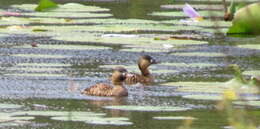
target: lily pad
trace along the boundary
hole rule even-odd
[[[244,71],[243,74],[245,75],[256,76],[260,76],[260,70],[254,70],[252,71]]]
[[[238,45],[239,48],[243,48],[256,50],[260,50],[260,45],[258,44],[247,44],[243,45]]]
[[[163,23],[170,24],[183,25],[194,26],[209,27],[229,27],[233,24],[230,22],[223,21],[213,20],[205,20],[198,22],[191,21],[190,19],[186,19],[184,20],[164,20],[160,22]],[[219,28],[214,28],[217,29]]]
[[[121,66],[125,68],[129,71],[137,73],[140,73],[140,71],[137,65],[130,65],[126,66],[122,65],[103,65],[99,67],[104,68],[112,69],[116,67]],[[150,66],[149,68],[151,73],[156,74],[166,74],[179,72],[177,70],[161,69],[159,69],[155,66]]]
[[[260,3],[254,3],[240,9],[235,13],[234,18],[232,22],[233,24],[229,29],[227,33],[228,34],[260,34],[260,25],[258,24],[260,21],[260,13],[259,15],[260,7]]]
[[[87,12],[83,13],[71,12],[38,12],[32,13],[32,12],[30,13],[23,13],[24,16],[28,16],[33,17],[31,16],[37,17],[41,17],[56,18],[99,18],[112,17],[112,14],[106,13],[91,13]]]
[[[12,113],[12,115],[19,116],[73,116],[71,117],[76,116],[103,116],[106,114],[102,113],[86,112],[82,112],[70,111],[72,112],[66,111],[19,111],[21,112],[16,112]]]
[[[69,64],[55,63],[20,63],[18,64],[17,65],[17,66],[22,67],[31,67],[29,66],[33,67],[31,66],[36,67],[68,67],[72,66]]]
[[[23,106],[22,105],[10,104],[6,104],[0,103],[0,109],[13,109],[22,108]]]
[[[0,25],[4,26],[9,25],[20,25],[29,24],[30,22],[28,18],[24,18],[18,17],[20,18],[16,17],[1,17],[0,20]]]
[[[224,2],[221,0],[209,0],[211,1],[207,0],[189,0],[189,2]],[[244,0],[226,0],[226,2],[233,2],[231,1],[240,2],[244,2],[246,1]],[[258,0],[247,0],[246,2],[258,2]],[[177,1],[184,2],[181,0],[175,0]]]
[[[43,54],[15,54],[11,56],[21,57],[28,58],[51,58],[55,59],[62,58],[69,58],[69,56],[61,55],[57,55]]]
[[[192,4],[192,7],[196,10],[222,10],[224,9],[223,5],[222,5],[218,4],[220,5],[214,4],[215,5],[205,4]],[[184,6],[183,4],[171,4],[167,5],[161,5],[160,7],[163,9],[169,9],[182,10]]]
[[[203,100],[209,100],[218,101],[223,99],[223,96],[221,95],[215,95],[203,94],[200,94],[196,95],[185,95],[181,97],[188,99]]]
[[[251,106],[260,107],[260,101],[237,101],[233,102],[234,104],[241,105],[246,105]]]
[[[160,120],[194,120],[198,119],[193,117],[187,116],[160,116],[156,117],[153,117],[153,119]]]
[[[100,12],[109,11],[109,9],[99,7],[95,6],[88,6],[77,3],[67,3],[63,5],[57,5],[60,7],[50,10],[46,10],[49,12]],[[32,4],[24,4],[20,5],[13,5],[10,7],[17,8],[28,11],[33,11],[36,7],[38,5]]]
[[[183,12],[177,11],[179,12],[175,11],[171,11],[167,12],[166,11],[164,12],[154,12],[148,15],[156,16],[171,17],[182,17],[186,16]],[[204,17],[208,17],[212,16],[213,17],[218,17],[216,16],[221,17],[223,16],[223,12],[219,11],[198,11],[199,14]]]
[[[14,73],[10,74],[5,74],[5,76],[12,76],[27,77],[65,77],[68,75],[64,74],[60,74],[48,73]]]
[[[80,112],[70,111],[72,112],[64,111],[26,111],[22,112],[16,112],[11,115],[28,116],[50,116],[52,120],[69,121],[77,121],[84,122],[89,124],[108,125],[131,125],[134,123],[127,121],[130,119],[123,117],[103,117],[106,115],[103,113],[85,112]]]
[[[127,105],[121,105],[117,106],[106,106],[103,108],[108,109],[117,110],[132,111],[146,111],[155,112],[170,111],[183,111],[190,110],[190,108],[179,107],[163,106],[143,106]]]
[[[64,45],[66,44],[58,45],[42,45],[44,44],[40,45],[36,48],[34,49],[54,49],[69,50],[97,50],[102,49],[100,50],[106,49],[110,49],[109,47],[99,46],[82,45]],[[32,46],[30,45],[24,45],[22,46],[17,46],[13,48],[32,48]]]
[[[193,67],[203,68],[212,67],[217,67],[218,65],[217,64],[207,63],[162,63],[160,64],[166,66],[181,67],[188,67],[186,68]]]
[[[168,52],[168,50],[164,49],[156,49],[142,48],[129,48],[127,49],[120,49],[120,51],[129,52]]]
[[[54,117],[50,118],[53,120],[70,121],[81,121],[89,124],[106,125],[119,125],[117,126],[126,125],[131,125],[134,123],[127,121],[130,119],[123,117],[117,117],[119,118],[115,117],[109,118],[98,117],[94,117],[78,116],[74,116],[72,117]]]
[[[11,67],[13,68],[8,68],[8,70],[15,71],[23,71],[38,72],[54,72],[61,71],[64,69],[62,68],[48,67],[44,68],[34,67],[24,67],[18,68],[20,67],[16,68],[18,67]]]
[[[32,123],[27,120],[33,120],[34,118],[35,117],[19,116],[13,116],[12,113],[8,113],[0,112],[0,127],[13,126],[19,126],[23,125]]]
[[[161,85],[168,86],[172,86],[179,87],[176,90],[176,91],[181,92],[186,92],[203,93],[223,93],[225,89],[227,89],[225,85],[224,87],[222,82],[168,82],[170,83],[165,83]]]
[[[173,53],[170,55],[181,56],[188,56],[203,57],[225,57],[226,55],[222,53],[208,52],[184,52],[186,53],[182,52],[184,53]]]
[[[125,37],[124,38],[120,37],[102,37],[101,33],[100,35],[96,34],[97,35],[86,33],[84,33],[85,37],[81,34],[75,35],[68,37],[67,35],[63,35],[55,37],[53,37],[53,39],[58,40],[66,41],[85,42],[100,43],[117,44],[128,45],[128,47],[142,48],[151,48],[164,49],[163,44],[171,44],[175,46],[192,45],[196,45],[205,44],[209,43],[205,41],[185,40],[155,40],[154,37],[149,36],[142,36],[129,38]]]
[[[256,87],[245,84],[243,84],[237,80],[236,79],[232,79],[226,82],[170,82],[162,84],[162,85],[167,86],[173,86],[177,87],[176,91],[180,92],[199,93],[214,93],[223,94],[225,90],[230,90],[234,91],[239,94],[245,94],[243,93],[250,94],[257,94],[258,92],[257,88]],[[203,96],[199,96],[197,97],[201,97]],[[254,99],[255,97],[251,98]]]

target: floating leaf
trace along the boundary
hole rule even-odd
[[[126,125],[130,125],[134,124],[132,122],[128,122],[129,119],[124,117],[105,118],[101,117],[92,117],[80,116],[66,117],[60,116],[62,117],[54,117],[50,118],[53,120],[70,121],[81,121],[89,124],[106,125],[119,125],[117,126]]]
[[[60,58],[68,58],[68,56],[62,55],[57,55],[43,54],[14,54],[13,56],[19,57],[30,58],[51,58],[55,59]]]
[[[186,68],[191,67],[206,68],[207,67],[217,67],[218,65],[210,63],[162,63],[162,65],[166,66],[181,67],[188,67]]]
[[[50,74],[46,73],[14,73],[10,74],[5,74],[5,76],[12,76],[27,77],[65,77],[68,75],[64,74],[60,74],[48,73]]]
[[[75,116],[103,116],[106,114],[102,113],[87,112],[83,112],[71,111],[72,112],[66,111],[19,111],[21,112],[16,112],[12,113],[12,115],[27,116],[68,116],[66,117],[70,116],[72,117]]]
[[[256,76],[260,76],[260,70],[254,70],[252,71],[244,71],[243,74],[245,75]]]
[[[199,57],[225,57],[226,55],[222,53],[208,52],[184,52],[186,53],[182,52],[184,53],[172,53],[171,55],[180,56],[184,56]]]
[[[260,25],[258,24],[260,21],[260,16],[259,12],[260,10],[260,3],[255,3],[247,6],[238,10],[235,14],[234,18],[232,22],[233,24],[229,29],[227,33],[228,34],[260,34]]]
[[[156,16],[171,17],[183,17],[186,15],[182,12],[170,11],[172,12],[154,12],[148,15]],[[219,11],[198,11],[199,14],[204,17],[211,17],[209,16],[215,17],[219,17],[223,16],[223,12]]]
[[[31,67],[29,66],[38,67],[68,67],[72,66],[69,64],[55,63],[20,63],[18,64],[17,65],[17,66],[22,67]]]
[[[260,101],[236,101],[232,103],[239,105],[244,105],[253,106],[260,107]]]
[[[117,106],[106,106],[103,108],[107,109],[118,110],[133,111],[149,111],[153,112],[168,111],[185,111],[191,109],[189,108],[179,107],[163,106],[143,106],[127,105],[121,105]]]
[[[53,72],[62,71],[63,69],[62,68],[48,67],[44,68],[34,67],[24,67],[18,68],[20,67],[16,68],[18,67],[10,67],[12,68],[8,68],[7,70],[14,71],[22,71],[37,72]]]
[[[99,67],[103,68],[107,68],[112,69],[116,67],[121,66],[127,69],[129,69],[127,70],[133,72],[137,73],[140,73],[140,71],[137,65],[127,65],[129,66],[121,65],[103,65]],[[177,70],[161,69],[160,69],[155,66],[150,66],[149,68],[151,73],[156,74],[166,74],[179,72]]]
[[[223,96],[221,95],[214,95],[204,94],[201,94],[197,95],[185,95],[181,97],[188,99],[203,100],[209,100],[218,101],[223,99]]]
[[[260,50],[260,45],[258,44],[247,44],[243,45],[238,45],[239,48],[244,48],[249,49]]]
[[[223,5],[217,4],[211,5],[213,4],[192,4],[192,6],[194,9],[203,10],[221,10],[225,9],[223,7]],[[160,7],[163,9],[170,9],[181,10],[183,8],[183,4],[171,4],[167,5],[161,5]]]
[[[38,47],[36,48],[39,49],[46,49],[61,50],[97,50],[110,49],[109,47],[99,46],[82,45],[68,45],[64,44],[58,45],[47,45],[43,44]],[[17,46],[13,48],[32,48],[31,45],[25,45],[21,46]]]
[[[22,112],[18,112],[12,113],[12,115],[27,116],[50,116],[52,120],[69,121],[79,121],[84,122],[89,124],[108,125],[132,125],[132,122],[127,121],[130,119],[123,117],[112,117],[106,118],[104,113],[85,112],[80,112],[70,111],[72,112],[64,111],[24,111]]]
[[[242,94],[244,93],[249,94],[257,94],[258,92],[257,88],[253,86],[247,84],[243,84],[239,81],[235,79],[232,79],[226,82],[170,82],[162,84],[162,85],[169,86],[173,86],[177,87],[176,91],[180,92],[197,93],[215,93],[222,94],[227,90],[233,90],[237,92],[235,93]],[[201,97],[203,96],[199,96],[197,97]]]
[[[198,119],[193,117],[187,116],[159,116],[157,117],[153,117],[153,119],[160,120],[193,120]]]
[[[222,2],[222,0],[209,0],[211,1],[207,0],[189,0],[189,2]],[[258,2],[258,0],[247,0],[246,2]],[[235,2],[244,2],[246,1],[244,0],[235,0]],[[176,0],[176,2],[184,2],[181,0]],[[234,0],[226,0],[226,2],[230,2]]]
[[[6,104],[0,103],[0,109],[15,109],[23,107],[22,105],[10,104]]]
[[[57,8],[59,6],[57,4],[50,0],[40,0],[39,4],[38,5],[35,9],[35,11],[39,11],[39,12],[51,9]]]
[[[98,6],[88,6],[77,3],[67,3],[63,5],[58,4],[60,5],[57,5],[60,7],[49,10],[45,10],[43,11],[54,12],[102,12],[109,11],[109,9],[97,7]],[[38,6],[34,4],[23,4],[19,5],[13,5],[10,7],[17,8],[28,11],[32,11]]]
[[[24,17],[25,16],[33,17],[31,16],[37,17],[41,17],[45,18],[43,17],[50,18],[100,18],[111,17],[112,15],[113,14],[105,13],[93,13],[87,12],[83,13],[82,11],[82,13],[72,12],[38,12],[34,13],[31,12],[27,13],[23,13]]]

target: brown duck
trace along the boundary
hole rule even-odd
[[[132,85],[138,83],[144,84],[146,85],[150,84],[154,82],[154,78],[153,77],[150,73],[148,69],[149,66],[153,64],[157,64],[157,63],[152,57],[148,55],[143,55],[145,56],[141,56],[138,61],[138,66],[141,72],[141,74],[131,74],[131,76],[127,76],[125,80],[125,83],[128,85]]]
[[[126,88],[123,86],[123,82],[126,78],[127,74],[127,70],[122,67],[119,67],[115,68],[113,73],[111,77],[111,81],[113,85],[113,86],[107,84],[101,83],[96,84],[92,86],[90,88],[86,88],[83,92],[82,90],[82,94],[96,96],[128,96],[128,92]]]

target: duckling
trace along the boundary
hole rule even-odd
[[[153,64],[157,64],[157,63],[152,57],[148,55],[143,55],[145,56],[141,56],[138,61],[138,66],[141,72],[141,76],[140,74],[132,74],[132,76],[127,76],[126,80],[125,81],[126,84],[128,85],[132,85],[138,83],[146,84],[150,84],[154,82],[154,78],[153,77],[150,73],[148,69],[149,66]]]
[[[115,67],[113,74],[112,73],[111,79],[113,86],[107,84],[101,83],[96,84],[88,88],[86,88],[83,92],[82,90],[82,94],[96,96],[128,96],[128,92],[126,88],[123,85],[123,83],[126,78],[127,74],[127,70],[125,68],[121,67],[117,67],[116,69]]]

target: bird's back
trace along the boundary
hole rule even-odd
[[[85,89],[82,93],[83,94],[97,96],[112,96],[112,91],[113,87],[107,84],[101,83],[97,84],[96,84],[90,87]]]

